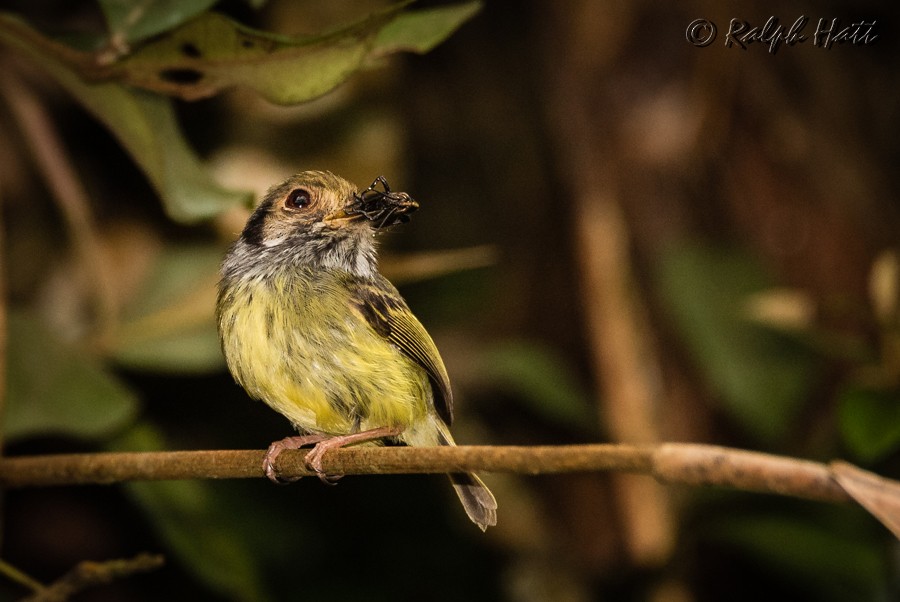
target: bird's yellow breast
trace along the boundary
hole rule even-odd
[[[219,301],[218,318],[223,350],[231,372],[250,395],[263,401],[287,417],[301,430],[332,435],[344,434],[383,426],[410,427],[424,420],[432,400],[431,386],[425,371],[369,326],[340,282],[340,274],[321,273],[301,278],[282,273],[271,277],[223,282]]]

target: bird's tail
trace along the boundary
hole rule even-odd
[[[492,493],[478,476],[473,473],[456,473],[448,475],[459,498],[469,518],[484,531],[490,526],[496,525],[497,517],[497,503]]]
[[[475,473],[450,473],[449,477],[468,517],[484,531],[490,526],[496,525],[497,519],[497,503],[495,497],[481,479]],[[440,444],[452,446],[456,445],[446,426],[441,422],[438,429]]]

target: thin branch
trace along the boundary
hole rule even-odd
[[[45,589],[44,585],[32,577],[16,567],[1,559],[0,560],[0,574],[8,580],[34,592],[38,592]]]
[[[164,559],[161,555],[141,554],[135,557],[126,559],[119,559],[102,562],[86,561],[81,562],[57,581],[25,598],[22,602],[64,602],[76,594],[90,588],[109,583],[115,580],[158,569],[164,564]]]
[[[467,471],[505,472],[532,475],[558,473],[617,471],[649,475],[668,484],[711,485],[831,502],[846,502],[852,499],[833,477],[830,467],[820,463],[708,445],[670,443],[659,445],[636,446],[610,444],[524,447],[510,446],[473,446],[420,448],[398,447],[361,447],[328,451],[324,457],[324,470],[330,474],[449,473]],[[215,451],[136,452],[9,457],[0,460],[0,486],[8,488],[86,484],[108,484],[126,481],[151,480],[252,478],[263,477],[262,463],[264,452],[252,450],[219,450]],[[307,450],[283,452],[278,461],[278,472],[284,477],[312,475],[303,462]]]
[[[113,331],[116,321],[116,306],[113,283],[108,272],[98,230],[91,211],[89,197],[82,184],[53,123],[41,101],[32,93],[24,83],[11,72],[5,72],[0,83],[0,91],[7,102],[24,136],[36,166],[43,176],[64,218],[80,260],[90,282],[96,314],[96,334],[100,341],[105,341]]]

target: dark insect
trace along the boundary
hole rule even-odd
[[[376,228],[387,227],[399,223],[405,223],[409,221],[408,214],[418,209],[418,203],[411,198],[407,193],[399,192],[392,192],[384,176],[378,176],[367,189],[355,195],[355,202],[348,212],[361,214],[374,223]],[[380,183],[383,190],[376,189]]]

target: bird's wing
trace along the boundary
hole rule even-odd
[[[356,280],[355,285],[351,287],[353,301],[365,319],[376,332],[395,345],[400,351],[425,369],[432,383],[435,409],[442,420],[448,425],[452,424],[453,406],[452,394],[447,373],[437,347],[424,327],[413,314],[394,286],[380,275],[371,280]]]

